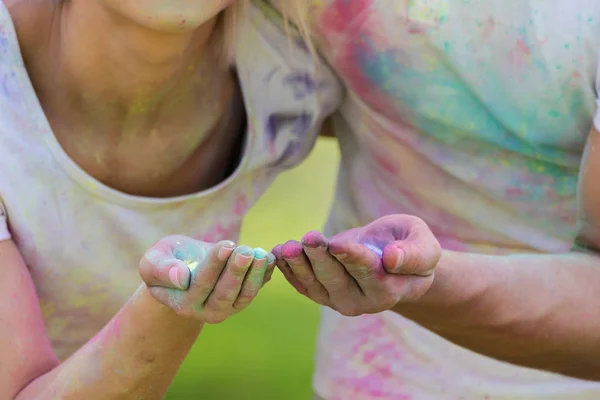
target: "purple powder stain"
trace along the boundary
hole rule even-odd
[[[296,38],[295,43],[299,48],[305,52],[305,53],[310,54],[310,49],[307,44],[305,40],[301,38]]]
[[[297,138],[301,138],[308,130],[313,122],[313,118],[312,114],[308,113],[295,114],[277,113],[278,114],[273,114],[267,119],[266,126],[266,131],[269,143],[274,143],[279,133],[285,128],[289,127],[292,134]]]
[[[278,135],[284,130],[288,130],[294,136],[289,141],[287,146],[280,157],[271,165],[281,165],[288,159],[298,154],[302,147],[302,139],[308,131],[313,122],[313,115],[309,113],[303,113],[301,114],[273,114],[267,119],[266,128],[266,132],[270,147],[274,147]]]
[[[382,257],[383,253],[382,249],[374,245],[367,243],[363,245],[372,251],[380,257]]]
[[[311,72],[307,71],[295,71],[282,78],[282,84],[286,87],[291,87],[294,93],[294,97],[296,100],[300,100],[312,94],[316,91],[320,90],[326,87],[325,83],[316,81]],[[265,76],[265,82],[270,82],[277,76],[281,68],[272,68]]]
[[[287,76],[284,80],[284,84],[291,86],[294,93],[294,97],[298,100],[302,99],[314,93],[315,91],[320,90],[326,86],[324,83],[317,82],[309,72],[305,72],[297,71]]]

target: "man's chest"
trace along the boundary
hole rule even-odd
[[[509,2],[494,0],[468,0],[460,1],[438,0],[359,0],[355,1],[329,0],[314,6],[314,23],[320,47],[353,93],[373,111],[393,121],[403,121],[443,139],[448,133],[444,126],[469,137],[492,135],[487,140],[498,142],[504,139],[500,136],[507,131],[521,139],[535,144],[579,148],[593,115],[598,49],[600,45],[600,4],[589,0],[567,1],[517,0]]]

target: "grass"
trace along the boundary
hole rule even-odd
[[[166,399],[250,400],[311,399],[311,379],[314,347],[319,317],[319,308],[296,293],[276,271],[273,281],[262,292],[248,309],[220,325],[206,327],[173,384]],[[309,230],[322,228],[332,201],[339,158],[337,145],[333,139],[320,139],[310,157],[300,167],[282,174],[251,211],[245,221],[240,242],[269,250],[276,244],[291,239],[298,239]]]

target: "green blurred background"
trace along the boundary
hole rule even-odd
[[[222,324],[205,328],[167,395],[166,400],[192,399],[227,400],[249,399],[274,400],[312,399],[311,380],[314,348],[319,319],[319,308],[298,294],[276,271],[274,278],[248,309]],[[333,198],[339,155],[336,140],[329,138],[321,138],[308,159],[300,166],[281,175],[248,215],[245,221],[240,242],[269,250],[275,245],[290,239],[298,239],[309,230],[322,229]]]

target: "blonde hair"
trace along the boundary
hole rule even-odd
[[[260,1],[264,2],[267,0],[235,0],[222,14],[219,22],[217,44],[222,50],[224,61],[230,64],[233,62],[235,55],[235,45],[240,26],[244,21],[247,15],[249,3],[253,1]],[[308,0],[278,0],[280,9],[283,16],[284,26],[287,34],[290,40],[292,36],[291,29],[296,29],[305,40],[308,47],[312,53],[316,52],[310,39],[309,24],[307,19],[310,5]]]

